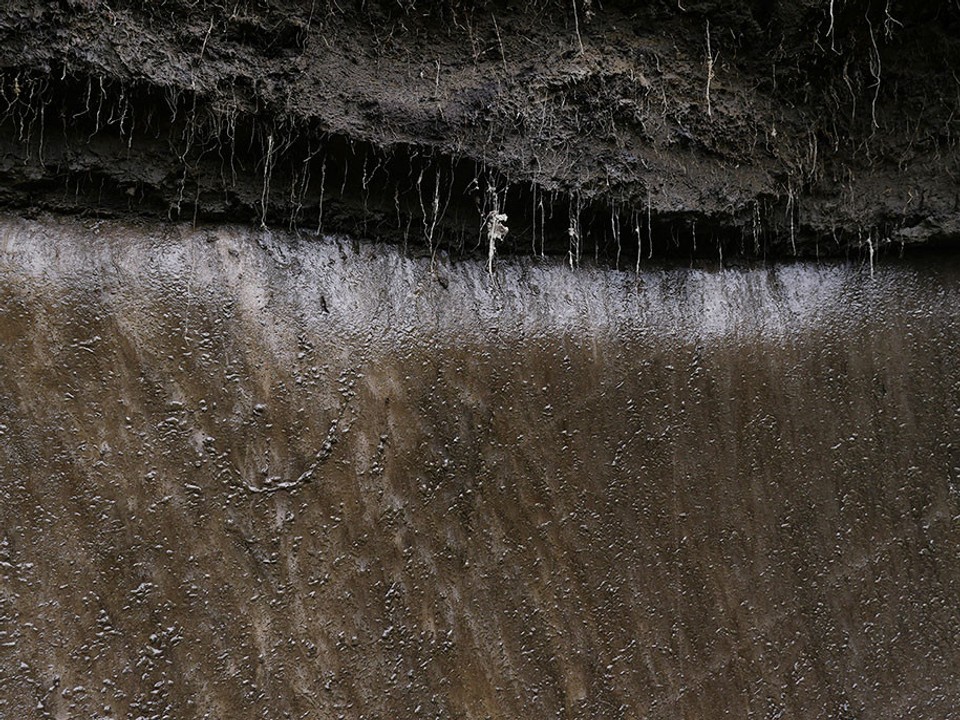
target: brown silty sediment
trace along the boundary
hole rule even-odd
[[[492,279],[479,264],[404,258],[398,249],[229,227],[209,230],[47,218],[37,221],[4,218],[0,232],[0,494],[0,715],[12,717],[663,717],[784,716],[948,717],[957,705],[959,455],[958,273],[944,265],[862,267],[813,264],[719,272],[662,270],[630,274],[524,261],[500,263]]]

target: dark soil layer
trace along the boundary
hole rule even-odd
[[[522,3],[397,0],[353,3],[324,0],[7,1],[0,11],[0,207],[116,215],[135,214],[206,221],[238,220],[364,235],[427,249],[487,253],[492,214],[503,213],[510,232],[499,242],[499,252],[566,253],[631,264],[639,255],[779,256],[903,251],[906,246],[954,246],[960,233],[957,182],[960,82],[960,12],[954,3],[862,0],[600,2],[588,0]]]

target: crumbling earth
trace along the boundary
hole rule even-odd
[[[698,1],[505,3],[399,0],[349,3],[324,0],[165,0],[158,2],[75,0],[47,3],[13,0],[0,9],[0,147],[0,205],[112,216],[132,214],[207,222],[232,220],[346,233],[404,243],[407,247],[486,255],[490,212],[495,204],[510,218],[499,252],[567,253],[573,263],[591,255],[620,264],[651,255],[778,256],[884,252],[954,243],[960,229],[956,188],[960,11],[953,3],[844,0],[783,3]]]

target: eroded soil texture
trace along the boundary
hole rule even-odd
[[[193,221],[227,221],[351,234],[415,247],[416,252],[487,255],[492,235],[498,253],[565,254],[573,265],[589,257],[617,266],[650,256],[769,257],[898,255],[916,246],[955,247],[958,234],[957,153],[960,50],[960,11],[952,1],[806,0],[775,2],[538,0],[530,3],[439,0],[229,0],[115,0],[7,1],[0,10],[0,206],[119,217],[128,214]],[[509,232],[492,231],[492,218],[501,215]]]

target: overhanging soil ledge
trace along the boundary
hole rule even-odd
[[[139,215],[206,222],[237,221],[349,233],[421,248],[487,255],[492,233],[499,252],[589,255],[620,265],[651,256],[777,257],[902,252],[911,247],[954,248],[960,231],[957,184],[960,11],[953,4],[854,1],[630,3],[616,2],[362,2],[353,5],[285,0],[254,2],[151,2],[76,0],[48,4],[15,0],[0,12],[0,207],[116,216]]]

